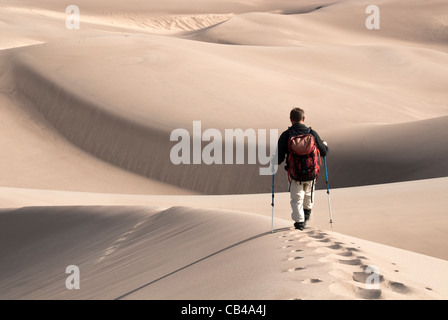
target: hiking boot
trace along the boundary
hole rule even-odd
[[[295,229],[301,230],[305,229],[306,224],[304,223],[306,222],[295,222],[294,225]]]
[[[305,218],[305,222],[309,220],[310,218],[311,213],[311,209],[304,209]]]

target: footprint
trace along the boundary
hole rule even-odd
[[[373,275],[368,273],[362,272],[354,272],[353,275],[353,280],[357,282],[364,283],[366,283],[368,279],[368,278],[372,276]],[[384,281],[384,277],[382,275],[378,275],[379,277],[379,281],[382,282]]]
[[[381,289],[368,289],[357,287],[356,291],[355,289],[355,294],[358,298],[367,299],[379,299],[381,295]]]
[[[360,250],[358,248],[348,247],[345,249],[349,251],[359,252]]]
[[[316,239],[325,239],[325,235],[321,234],[317,234],[319,235],[309,235],[309,237]]]
[[[305,267],[298,267],[294,268],[291,268],[286,271],[291,272],[300,271],[306,269]]]
[[[302,283],[309,284],[324,282],[322,280],[318,279],[305,279],[307,280],[303,280]]]
[[[399,282],[389,281],[388,285],[391,290],[397,293],[403,294],[407,294],[411,293],[412,290],[408,287],[402,283]]]
[[[334,244],[330,246],[327,247],[334,250],[342,249],[343,248],[340,244],[336,243],[337,244]]]
[[[351,251],[348,251],[339,253],[337,254],[344,257],[348,257],[353,256],[353,253]]]
[[[107,256],[115,252],[115,250],[120,246],[116,244],[116,245],[111,246],[107,248],[105,254],[103,255]]]
[[[342,264],[356,266],[362,265],[362,263],[360,259],[355,259],[347,260],[339,259],[338,262]]]
[[[330,284],[329,289],[334,293],[341,296],[345,296],[347,298],[373,299],[379,299],[381,296],[381,289],[368,289],[360,287],[352,283],[348,282],[337,282]]]
[[[297,257],[289,257],[288,260],[289,261],[297,260],[302,259],[304,258],[300,256],[295,256]]]
[[[112,254],[118,249],[124,245],[129,240],[129,236],[133,234],[145,221],[141,221],[137,223],[136,223],[132,228],[121,235],[112,245],[107,248],[101,257],[97,259],[95,263],[97,263],[101,262],[107,258],[105,257],[107,257]]]

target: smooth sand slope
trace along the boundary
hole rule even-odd
[[[345,299],[446,299],[448,295],[446,236],[448,230],[445,209],[433,205],[431,211],[425,211],[426,203],[448,204],[443,200],[445,178],[406,183],[332,190],[334,228],[329,228],[325,193],[319,191],[316,196],[317,203],[308,229],[304,232],[290,229],[288,202],[288,194],[282,193],[276,195],[274,234],[270,233],[271,224],[268,194],[229,196],[153,196],[86,193],[2,188],[0,203],[5,209],[0,214],[2,240],[0,249],[5,260],[1,282],[3,298],[58,299]],[[82,291],[68,291],[65,287],[65,267],[75,264],[80,268]],[[381,280],[379,288],[370,288],[366,283],[370,270],[376,270]],[[415,191],[426,189],[419,200],[415,196]],[[379,195],[385,201],[378,205]]]
[[[0,163],[0,298],[5,299],[441,299],[448,298],[447,259],[447,147],[448,24],[445,1],[373,1],[381,10],[381,30],[368,30],[365,25],[367,3],[356,1],[154,1],[76,1],[81,10],[81,29],[66,29],[66,6],[55,0],[25,1],[4,1],[0,5]],[[318,190],[312,220],[304,233],[292,229],[285,171],[281,165],[275,179],[275,233],[271,234],[271,177],[259,175],[260,153],[253,165],[245,153],[244,164],[226,163],[225,129],[254,130],[257,141],[245,140],[245,150],[265,142],[260,130],[283,132],[288,126],[288,113],[294,105],[306,109],[306,121],[331,145],[328,159],[335,229],[329,229],[326,191]],[[201,121],[201,133],[212,128],[215,161],[223,164],[173,164],[170,154],[177,141],[169,141],[172,130],[185,129],[193,139],[193,121]],[[65,267],[76,264],[81,270],[81,290],[65,289]],[[380,284],[377,288],[367,287],[369,265],[378,269]],[[326,187],[322,172],[317,188]],[[211,143],[203,136],[201,150]],[[275,146],[276,137],[266,144]]]
[[[409,20],[409,29],[401,30],[403,40],[397,38],[395,24],[372,32],[362,24],[353,30],[350,19],[345,23],[336,17],[362,9],[349,1],[305,14],[289,15],[269,13],[262,14],[275,20],[275,25],[265,24],[273,30],[297,30],[290,22],[313,19],[312,25],[326,22],[337,26],[343,40],[331,34],[319,35],[309,30],[306,34],[319,42],[308,41],[306,46],[230,46],[186,40],[171,36],[132,34],[128,32],[103,33],[89,28],[73,32],[75,39],[62,36],[69,31],[60,31],[61,40],[33,47],[4,52],[3,81],[11,88],[5,99],[13,97],[20,104],[31,103],[57,132],[76,146],[102,160],[145,177],[197,192],[213,194],[267,192],[270,188],[263,185],[265,180],[257,174],[260,165],[172,165],[169,153],[176,143],[168,140],[172,131],[179,128],[192,132],[193,121],[201,120],[202,130],[217,129],[224,136],[224,129],[275,129],[281,132],[288,126],[287,114],[291,106],[300,105],[308,111],[308,122],[336,148],[330,165],[331,171],[337,172],[332,182],[333,187],[361,185],[446,176],[447,150],[436,146],[446,140],[445,118],[437,119],[446,115],[447,56],[444,50],[434,50],[437,46],[445,48],[443,39],[433,38],[429,44],[414,36],[413,25]],[[414,138],[407,135],[419,128],[418,141],[432,141],[422,150],[414,151]],[[440,34],[440,21],[427,26],[426,31]],[[239,17],[234,17],[226,22],[211,26],[207,30],[224,28]],[[233,30],[245,30],[250,27],[244,24],[221,33],[233,36]],[[385,10],[389,16],[400,9],[397,4]],[[421,164],[421,155],[430,153],[432,160]],[[279,39],[260,32],[259,38]],[[431,19],[424,9],[421,17]],[[270,21],[263,16],[257,19],[261,22]],[[283,184],[278,183],[279,190],[285,191]],[[427,125],[434,126],[431,130],[423,130]],[[224,153],[219,159],[225,163]],[[396,153],[397,145],[403,152]]]
[[[448,201],[445,197],[447,178],[439,178],[409,182],[378,185],[363,187],[331,189],[331,199],[333,219],[333,231],[438,258],[448,260],[447,243],[448,222],[446,218],[446,209]],[[271,218],[271,194],[223,195],[215,196],[193,195],[133,195],[59,191],[16,188],[0,188],[0,207],[12,209],[33,206],[90,206],[94,205],[113,206],[185,206],[206,209],[211,208],[234,211],[255,213]],[[316,191],[316,198],[310,225],[322,229],[330,229],[327,196],[326,191]],[[291,212],[288,193],[276,193],[274,216],[289,222]]]
[[[297,99],[292,95],[299,88],[318,85],[321,90],[328,90],[328,97],[339,95],[357,83],[344,84],[339,77],[331,80],[324,74],[318,77],[331,82],[324,85],[305,76],[295,79],[300,72],[278,73],[292,63],[295,49],[285,49],[288,54],[283,68],[267,68],[264,61],[253,68],[239,56],[261,55],[266,58],[270,49],[230,47],[221,48],[213,45],[157,36],[129,36],[128,35],[86,39],[81,43],[39,46],[14,55],[11,72],[16,83],[18,99],[30,100],[56,130],[72,143],[99,158],[127,170],[163,182],[204,193],[245,193],[268,191],[261,184],[264,179],[257,174],[260,165],[172,165],[169,153],[176,143],[169,141],[171,132],[178,128],[185,129],[192,135],[193,121],[201,120],[203,131],[210,128],[217,129],[223,137],[225,129],[249,129],[253,127],[253,116],[266,109],[257,124],[261,128],[283,131],[287,125],[284,115]],[[342,166],[332,183],[336,187],[389,182],[446,176],[447,149],[437,147],[446,137],[446,117],[434,118],[445,109],[437,102],[446,99],[442,84],[434,97],[437,103],[425,116],[424,106],[427,102],[414,99],[413,95],[423,96],[432,94],[426,84],[446,82],[446,54],[436,53],[430,63],[430,68],[417,67],[415,72],[420,80],[412,85],[412,94],[408,94],[408,83],[395,82],[396,89],[385,89],[381,80],[378,89],[359,90],[353,100],[372,98],[365,104],[354,106],[345,101],[339,105],[322,102],[316,111],[310,109],[310,121],[317,130],[320,118],[315,112],[329,114],[320,127],[325,129],[322,136],[337,147],[330,165],[333,171]],[[339,56],[347,56],[358,50],[361,56],[384,49],[374,47],[341,51]],[[257,73],[261,73],[247,90],[242,85]],[[104,51],[111,52],[112,48],[117,56],[104,59]],[[240,105],[247,100],[247,112],[242,115]],[[416,61],[422,53],[418,49],[410,57]],[[370,65],[374,68],[365,71],[369,76],[381,67]],[[92,70],[97,70],[87,82],[83,77]],[[224,72],[225,69],[239,70],[236,76]],[[424,162],[421,157],[431,153],[431,161]],[[263,94],[264,106],[254,98]],[[411,119],[414,124],[392,123]],[[317,78],[312,66],[307,72]],[[238,56],[234,58],[223,58],[221,54]],[[90,57],[87,61],[76,57],[86,55]],[[414,132],[417,137],[408,136],[409,131]],[[389,81],[390,75],[380,75]],[[277,94],[274,84],[281,88]],[[422,146],[421,140],[431,142]],[[225,153],[218,159],[224,162]],[[140,47],[143,55],[136,55]],[[364,124],[352,123],[356,119]],[[397,146],[403,150],[396,153]],[[399,76],[406,77],[407,71]],[[391,93],[395,99],[388,99]],[[399,163],[392,166],[384,164]],[[114,95],[119,89],[120,95]],[[160,112],[168,109],[172,112]]]
[[[324,232],[314,228],[301,232],[287,228],[279,228],[273,234],[265,230],[270,220],[259,215],[219,210],[194,209],[185,207],[175,207],[164,210],[152,207],[95,206],[91,207],[33,207],[1,212],[1,252],[3,259],[0,289],[2,299],[298,299],[353,299],[357,298],[410,299],[447,298],[446,277],[435,279],[434,274],[442,274],[447,265],[446,261],[368,242],[331,232]],[[81,283],[79,290],[67,290],[65,268],[71,265],[79,266]],[[378,270],[379,288],[371,288],[366,285],[366,279],[370,274],[365,272],[367,265],[374,265]],[[283,221],[275,221],[278,227],[290,225]],[[432,275],[426,274],[428,265],[431,265]],[[4,243],[16,243],[13,248]]]

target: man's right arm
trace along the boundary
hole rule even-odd
[[[320,153],[322,157],[327,155],[329,151],[326,141],[322,140],[316,131],[312,130],[312,132],[311,132],[315,138],[317,146],[318,146]]]
[[[281,135],[278,141],[277,148],[277,153],[278,159],[277,164],[280,165],[285,159],[288,149],[288,141],[289,135],[288,131],[284,131]]]

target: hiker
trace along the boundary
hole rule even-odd
[[[291,127],[282,133],[278,141],[277,152],[279,165],[285,160],[286,164],[285,169],[288,173],[289,187],[292,212],[291,218],[295,221],[294,226],[297,229],[302,230],[306,227],[306,223],[310,218],[314,198],[313,194],[316,180],[319,175],[320,165],[319,167],[320,157],[325,157],[329,150],[325,141],[322,141],[317,132],[308,127],[304,124],[305,118],[305,111],[299,108],[294,108],[290,112]],[[297,155],[295,147],[300,148],[305,145],[309,148],[314,148],[312,152],[308,153],[310,150],[302,152],[301,155]],[[293,139],[298,136],[299,138]]]

